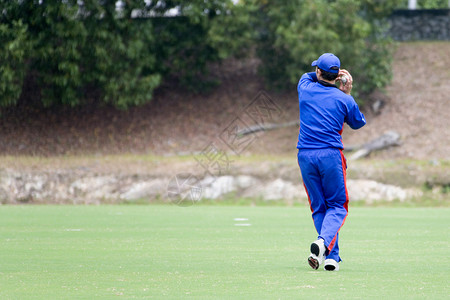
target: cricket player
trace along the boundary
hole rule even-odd
[[[311,244],[308,262],[313,269],[318,269],[322,264],[327,271],[338,271],[340,261],[338,241],[338,232],[343,225],[348,214],[348,195],[346,187],[346,160],[342,152],[343,146],[341,134],[345,122],[353,129],[358,129],[366,124],[365,118],[351,94],[353,78],[347,70],[340,69],[340,59],[332,53],[325,53],[311,64],[315,67],[315,72],[305,73],[301,78],[297,87],[299,99],[300,119],[300,125],[298,141],[298,161],[304,185],[309,201],[315,227],[318,233],[318,239]],[[338,89],[336,81],[342,81]]]

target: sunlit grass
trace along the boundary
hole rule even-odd
[[[450,246],[449,208],[366,208],[350,207],[350,213],[340,235],[341,269],[338,273],[311,270],[306,261],[310,242],[316,238],[309,209],[305,207],[272,207],[204,206],[179,207],[172,205],[152,206],[0,206],[0,235],[2,239],[0,246],[0,299],[109,299],[118,297],[128,299],[329,299],[446,299],[450,292],[447,273],[450,266],[450,259],[446,251]]]

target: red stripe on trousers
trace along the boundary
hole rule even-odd
[[[303,185],[306,192],[310,207],[311,212],[314,213],[314,211],[311,204],[311,200],[306,186],[303,182]]]
[[[345,157],[342,151],[343,150],[340,151],[341,155],[342,165],[344,180],[344,184],[345,190],[346,200],[344,204],[344,208],[346,209],[347,213],[339,229],[331,242],[328,246],[328,250],[331,251],[333,248],[337,238],[337,235],[340,230],[344,224],[346,219],[348,215],[348,205],[349,201],[348,192],[346,184],[346,166],[347,168]]]

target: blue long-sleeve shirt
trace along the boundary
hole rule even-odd
[[[334,85],[318,80],[314,71],[303,75],[300,80],[297,87],[299,99],[300,117],[300,127],[297,148],[299,149],[344,148],[341,135],[343,130],[344,122],[348,124],[353,129],[358,129],[364,126],[366,122],[364,115],[360,112],[359,108],[353,97],[344,93]]]

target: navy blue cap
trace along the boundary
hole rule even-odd
[[[324,53],[316,60],[312,62],[312,66],[316,66],[322,70],[327,72],[334,73],[339,73],[340,63],[340,61],[338,57],[331,53]]]

